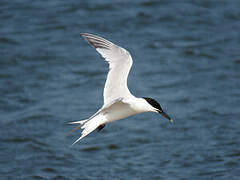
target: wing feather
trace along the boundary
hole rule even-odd
[[[118,98],[130,96],[132,96],[127,86],[127,83],[128,75],[130,71],[132,64],[132,59],[130,54],[128,51],[101,37],[87,33],[83,33],[81,34],[93,47],[97,48],[96,49],[109,64],[109,71],[107,77],[107,78],[104,89],[104,104],[106,104]]]

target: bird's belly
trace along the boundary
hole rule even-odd
[[[107,124],[109,122],[111,122],[125,118],[126,118],[133,115],[137,114],[137,112],[132,109],[128,107],[122,107],[120,108],[114,108],[110,111],[106,112],[106,116],[105,116],[107,120]]]

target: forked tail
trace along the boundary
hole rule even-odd
[[[79,121],[77,121],[69,123],[70,124],[80,124],[80,125],[73,129],[71,132],[73,132],[80,128],[84,130],[81,133],[81,134],[80,138],[77,139],[72,145],[72,146],[82,139],[83,138],[89,134],[97,128],[103,123],[103,118],[100,114],[94,117],[95,118]]]

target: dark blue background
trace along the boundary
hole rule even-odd
[[[144,0],[126,1],[95,0],[91,1],[70,0],[66,1],[54,0],[39,1],[31,0],[0,0],[0,171],[1,179],[146,179],[239,179],[240,173],[240,109],[240,1],[148,1]],[[108,67],[101,57],[80,36],[80,32],[88,32],[102,36],[125,48],[131,52],[134,62],[129,79],[129,87],[134,95],[140,97],[145,96],[155,98],[176,122],[172,125],[159,114],[147,113],[139,115],[107,125],[100,133],[93,133],[71,148],[69,146],[80,136],[80,132],[67,136],[68,132],[75,126],[65,125],[65,122],[84,119],[93,114],[103,103],[102,94]]]

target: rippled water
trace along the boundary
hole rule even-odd
[[[0,171],[1,179],[172,179],[240,179],[240,111],[240,50],[240,3],[236,1],[136,1],[87,1],[77,1],[73,0],[63,1],[1,0],[0,5],[0,123]],[[158,114],[148,113],[139,115],[107,125],[100,133],[94,132],[70,149],[71,143],[80,136],[80,132],[67,136],[73,126],[66,125],[65,122],[84,119],[93,114],[103,103],[102,93],[108,67],[94,49],[89,46],[80,36],[80,32],[88,32],[102,36],[129,50],[132,55],[134,62],[129,79],[129,88],[138,97],[146,96],[156,98],[176,122],[172,125]]]

